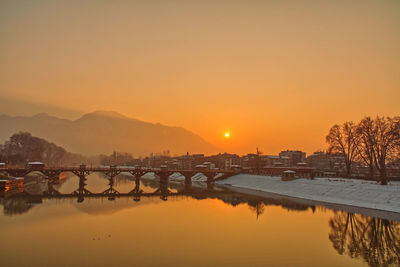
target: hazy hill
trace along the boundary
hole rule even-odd
[[[180,127],[171,127],[158,124],[154,124],[133,119],[127,117],[115,112],[105,111],[98,111],[87,114],[76,120],[72,120],[62,119],[41,113],[31,117],[0,115],[0,142],[4,142],[13,134],[19,131],[25,131],[29,132],[33,135],[43,138],[63,147],[69,151],[88,155],[95,154],[109,154],[114,151],[127,152],[131,153],[136,156],[143,155],[147,155],[152,152],[159,152],[168,149],[173,153],[182,154],[187,152],[194,153],[208,153],[215,152],[215,148],[197,135]]]

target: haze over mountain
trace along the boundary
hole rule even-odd
[[[13,134],[20,131],[26,131],[35,136],[40,137],[57,144],[72,152],[86,155],[101,154],[109,154],[115,151],[132,153],[135,156],[145,156],[152,152],[158,153],[168,149],[174,154],[182,154],[187,152],[194,153],[212,153],[216,151],[215,147],[205,141],[197,135],[181,127],[173,127],[145,122],[130,118],[116,112],[108,111],[97,111],[95,112],[86,114],[76,120],[69,120],[51,116],[45,113],[41,113],[30,117],[18,116],[0,115],[0,122],[1,127],[0,136],[0,141],[4,142]]]

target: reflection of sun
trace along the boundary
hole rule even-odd
[[[230,133],[229,132],[225,132],[224,136],[226,137],[224,138],[229,138],[230,137]]]

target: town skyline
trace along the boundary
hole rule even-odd
[[[243,149],[236,150],[225,146],[218,146],[218,144],[213,143],[197,133],[191,130],[178,125],[167,125],[161,122],[146,122],[139,119],[130,117],[117,111],[103,110],[98,110],[87,113],[72,112],[63,117],[62,116],[63,112],[56,109],[49,108],[46,110],[33,108],[29,113],[18,113],[4,114],[0,113],[0,116],[4,115],[12,117],[33,117],[39,115],[44,115],[61,119],[74,121],[86,115],[98,113],[118,117],[118,116],[125,117],[128,119],[135,120],[156,125],[159,124],[169,127],[181,127],[198,136],[216,148],[211,152],[206,150],[204,151],[196,150],[198,151],[186,151],[193,154],[200,153],[207,154],[224,153],[228,153],[241,155],[245,155],[251,153],[257,153],[258,149],[263,155],[273,155],[286,150],[298,150],[306,152],[308,156],[311,155],[315,152],[325,152],[328,148],[325,138],[329,132],[329,128],[331,125],[325,130],[325,134],[319,137],[320,140],[313,146],[307,148],[299,144],[293,144],[290,146],[283,146],[281,147],[277,146],[270,148],[255,144],[255,147],[247,147]],[[237,133],[233,133],[227,129],[219,133],[222,141],[228,142],[232,142],[231,138]],[[151,151],[155,155],[162,155],[163,151],[170,150],[172,155],[176,156],[184,153],[176,153],[172,147],[166,147],[156,151]],[[115,152],[130,153],[136,154],[133,151],[127,151],[115,148]],[[228,130],[230,135],[227,139],[225,135]],[[144,158],[150,153],[139,155]],[[336,124],[341,124],[347,121],[333,123]],[[2,136],[4,140],[10,136]],[[88,154],[77,151],[72,151],[77,153]],[[46,136],[37,136],[41,138]],[[359,122],[363,117],[358,120]]]

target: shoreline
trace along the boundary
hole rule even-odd
[[[271,198],[279,200],[282,199],[292,201],[300,204],[309,205],[320,206],[337,211],[342,211],[350,213],[355,213],[378,218],[395,221],[400,221],[400,213],[382,210],[377,209],[367,208],[342,204],[338,204],[320,201],[313,200],[302,198],[288,196],[275,193],[265,192],[265,191],[236,187],[229,185],[218,185],[218,187],[226,188],[235,192],[264,198]]]
[[[270,197],[291,200],[302,204],[323,206],[331,209],[354,213],[358,213],[373,217],[377,217],[390,220],[400,221],[400,204],[398,204],[400,197],[400,184],[393,185],[389,185],[390,190],[387,193],[387,188],[383,188],[379,185],[375,185],[365,181],[359,181],[349,180],[344,183],[340,179],[324,180],[321,184],[321,180],[314,180],[298,179],[291,181],[280,181],[279,177],[252,175],[238,175],[216,182],[216,185],[229,188],[234,191],[241,193],[264,197]],[[385,206],[382,202],[389,203]],[[373,199],[377,201],[370,201]]]

